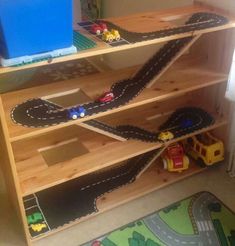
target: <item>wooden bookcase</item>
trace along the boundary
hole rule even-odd
[[[155,129],[177,108],[190,105],[202,107],[215,116],[215,124],[187,136],[210,130],[226,141],[226,132],[229,121],[229,104],[224,100],[224,96],[229,67],[235,43],[235,36],[232,28],[235,27],[235,17],[218,9],[196,3],[194,6],[135,15],[123,18],[114,18],[110,20],[123,27],[134,31],[151,31],[176,25],[170,21],[163,21],[164,17],[178,17],[200,12],[214,11],[229,18],[230,22],[223,26],[191,32],[115,47],[110,47],[83,31],[85,35],[97,41],[97,47],[69,56],[57,58],[49,63],[55,63],[84,58],[151,45],[158,44],[185,37],[194,36],[193,41],[170,63],[153,84],[127,105],[111,110],[46,128],[28,128],[14,124],[10,117],[10,112],[14,106],[30,98],[47,96],[74,90],[80,88],[92,99],[109,89],[113,82],[130,77],[138,70],[138,66],[127,68],[121,70],[104,72],[76,80],[71,80],[2,94],[0,98],[0,148],[1,164],[9,194],[18,214],[24,230],[27,244],[31,245],[33,241],[77,223],[94,215],[88,216],[34,239],[30,239],[23,202],[23,197],[99,170],[115,166],[126,160],[162,147],[164,143],[148,143],[135,140],[122,140],[87,127],[82,122],[97,118],[112,125],[127,124],[133,124],[150,129]],[[108,193],[97,199],[98,214],[121,204],[205,170],[192,163],[187,171],[180,173],[170,173],[162,169],[161,165],[157,162],[147,170],[134,182]],[[61,151],[61,157],[66,159],[55,165],[49,165],[42,156],[42,150],[46,151],[48,146],[54,146],[76,137],[86,148],[88,152],[68,160],[64,157],[65,153]],[[7,68],[0,68],[0,73],[7,73],[39,66],[50,65],[45,61],[29,65]],[[148,26],[142,21],[148,18],[155,21],[148,21]],[[138,30],[135,23],[144,23],[138,26]]]

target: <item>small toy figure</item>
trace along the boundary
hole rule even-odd
[[[27,220],[29,225],[32,224],[36,223],[36,222],[44,220],[43,219],[43,217],[41,213],[39,212],[35,212],[37,213],[33,213],[32,215],[27,216]]]
[[[166,169],[171,172],[181,172],[184,170],[188,169],[189,165],[189,158],[185,155],[184,150],[181,144],[177,143],[173,143],[175,144],[170,145],[165,151],[162,156],[163,163],[164,165],[164,169]]]
[[[174,138],[174,134],[172,132],[168,131],[164,131],[160,133],[158,137],[158,139],[162,141],[166,141],[170,140]]]
[[[80,116],[81,118],[85,116],[85,114],[86,110],[82,107],[81,106],[79,107],[72,108],[68,110],[68,115],[69,119],[71,119],[75,120],[79,118]]]
[[[43,230],[41,229],[47,228],[47,225],[45,223],[41,223],[39,224],[32,224],[31,227],[33,231],[37,232],[41,232]]]
[[[114,94],[111,92],[105,92],[101,97],[96,100],[99,102],[109,102],[113,100],[114,98]]]
[[[118,30],[116,30],[112,29],[111,32],[107,31],[103,33],[102,38],[102,40],[106,42],[111,42],[109,43],[113,42],[113,40],[119,41],[120,39],[121,38],[119,33]]]
[[[210,166],[223,160],[224,160],[224,146],[223,142],[218,139],[208,132],[195,136],[193,136],[189,138],[184,141],[185,148],[188,149],[187,152],[190,156],[196,160],[200,166]]]
[[[105,23],[101,22],[98,24],[93,24],[91,27],[91,32],[95,34],[100,35],[100,34],[108,31],[107,26]]]

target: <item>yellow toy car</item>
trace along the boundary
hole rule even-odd
[[[161,132],[158,136],[158,140],[165,141],[166,141],[170,140],[174,138],[174,134],[172,132],[168,131],[165,131]]]
[[[208,132],[202,134],[188,138],[184,142],[185,147],[189,149],[188,150],[187,153],[193,158],[198,161],[199,165],[202,166],[210,166],[223,160],[224,160],[224,145],[222,141],[218,139]]]
[[[32,224],[31,227],[33,231],[37,232],[41,232],[43,230],[41,229],[47,228],[47,225],[43,223],[39,223],[41,224]]]
[[[116,40],[116,41],[120,40],[120,35],[118,31],[113,29],[110,31],[112,32],[108,31],[104,32],[102,36],[102,40],[106,42],[110,42],[110,43],[114,41],[112,40]]]
[[[168,147],[167,148],[162,155],[163,165],[164,163],[164,169],[166,169],[171,172],[181,172],[184,170],[188,169],[189,165],[189,158],[185,155],[184,150],[181,144],[177,143],[173,143],[175,144],[172,144]]]

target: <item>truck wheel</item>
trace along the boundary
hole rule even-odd
[[[203,168],[207,166],[201,158],[199,158],[196,162],[198,166],[202,167]]]
[[[110,43],[113,42],[113,38],[109,38],[108,40]]]
[[[168,168],[167,160],[166,159],[162,159],[163,163],[163,167],[166,171]]]
[[[116,37],[116,41],[119,41],[120,39],[120,37]]]
[[[78,118],[77,115],[73,115],[72,118],[74,120],[76,120]]]
[[[85,113],[80,113],[80,117],[83,118],[85,115]]]
[[[96,32],[97,35],[100,35],[101,33],[100,29],[99,31],[98,29]]]

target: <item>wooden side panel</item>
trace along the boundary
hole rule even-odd
[[[5,121],[5,115],[3,111],[2,102],[0,96],[0,161],[0,166],[3,172],[7,189],[8,194],[11,199],[13,204],[20,219],[23,229],[24,227],[25,233],[25,238],[28,245],[32,245],[31,244],[28,232],[28,228],[25,215],[24,214],[23,204],[22,199],[20,193],[19,183],[18,178],[16,173],[16,169],[14,161],[14,158],[10,142],[9,141],[8,129],[7,129]]]
[[[222,30],[218,32],[210,33],[205,34],[193,47],[192,52],[193,55],[202,56],[206,57],[207,60],[205,65],[209,68],[217,72],[228,74],[230,70],[232,59],[235,47],[235,28],[227,30]],[[225,97],[226,87],[226,83],[213,87],[213,89],[209,88],[205,88],[201,91],[200,100],[206,106],[211,106],[220,114],[226,116],[226,118],[231,118],[231,104]],[[229,133],[229,127],[226,127],[215,130],[215,134],[219,136],[226,144],[228,143]]]

